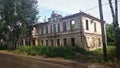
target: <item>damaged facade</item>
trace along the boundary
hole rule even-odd
[[[93,50],[98,48],[102,48],[102,44],[101,27],[100,21],[99,19],[92,16],[83,12],[81,12],[71,15],[64,17],[61,16],[63,15],[60,15],[54,12],[52,12],[51,16],[48,20],[47,22],[39,23],[40,24],[35,24],[33,30],[33,34],[32,34],[33,36],[35,45],[52,46],[68,46],[66,45],[73,46],[79,46],[84,48],[88,50]]]

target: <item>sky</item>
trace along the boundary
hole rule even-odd
[[[56,11],[57,13],[63,15],[61,16],[65,16],[77,13],[81,11],[82,11],[98,18],[99,18],[99,13],[98,0],[38,0],[38,7],[39,13],[40,19],[39,17],[39,22],[43,21],[45,18],[49,18],[52,12],[52,11]],[[106,22],[107,23],[111,23],[112,21],[112,17],[110,8],[108,2],[108,0],[102,0],[102,4],[106,4],[107,5],[103,5],[103,11],[104,19]],[[118,11],[119,15],[118,13],[119,19],[118,17],[119,21],[119,25],[120,23],[120,0],[118,0]],[[91,8],[96,7],[93,9]],[[114,6],[114,3],[113,4]]]

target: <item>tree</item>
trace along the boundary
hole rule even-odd
[[[114,28],[113,24],[106,24],[106,28],[107,40],[108,44],[110,42],[114,42],[114,30],[113,32]]]
[[[0,0],[0,17],[1,15],[0,24],[0,32],[1,30],[0,34],[0,38],[4,40],[5,42],[6,40],[8,44],[11,40],[12,43],[13,41],[16,42],[20,37],[25,38],[26,38],[27,35],[29,31],[29,26],[36,22],[37,21],[37,17],[38,11],[36,8],[37,8],[37,0]]]
[[[114,27],[115,39],[116,53],[116,57],[119,61],[120,59],[120,40],[118,36],[119,36],[119,30],[118,17],[118,2],[119,1],[115,0],[115,11],[114,9],[111,1],[113,0],[109,0],[109,3],[111,11],[112,14]]]

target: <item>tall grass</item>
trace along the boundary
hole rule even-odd
[[[20,53],[30,55],[41,55],[47,57],[61,57],[67,59],[74,59],[93,62],[104,62],[103,59],[103,50],[101,49],[97,49],[93,51],[87,51],[84,49],[77,46],[73,47],[67,46],[63,47],[59,47],[45,46],[22,46],[18,48],[13,52],[18,53]],[[108,55],[109,61],[110,63],[114,63],[115,61],[115,46],[111,45],[109,45],[108,47],[107,45]]]
[[[59,47],[45,46],[22,46],[18,48],[14,51],[17,53],[23,53],[29,55],[42,55],[48,57],[57,57],[70,58],[74,58],[74,57],[77,52],[81,53],[80,52],[83,54],[85,54],[86,50],[78,47],[72,47],[68,46],[64,47]]]
[[[90,61],[100,62],[104,62],[103,59],[103,49],[97,49],[93,51],[90,51],[92,56],[95,56],[89,60],[92,60]],[[115,54],[115,46],[113,45],[108,45],[107,48],[108,59],[110,63],[114,63],[115,59],[116,61]]]

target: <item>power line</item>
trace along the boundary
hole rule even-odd
[[[96,7],[93,7],[84,11],[85,12],[92,10],[96,8],[98,8],[98,6],[94,6]],[[104,6],[109,5],[109,3],[104,3],[106,4],[101,4]],[[114,2],[113,2],[111,3],[116,3]],[[119,0],[118,2],[120,2]]]

